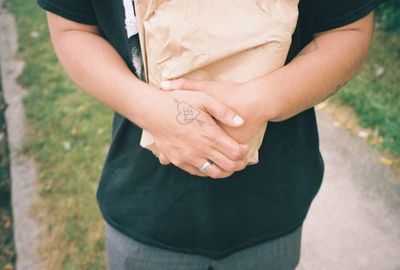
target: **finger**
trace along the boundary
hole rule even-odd
[[[227,172],[233,172],[243,170],[247,165],[247,158],[246,156],[242,159],[235,161],[232,160],[228,158],[220,152],[214,149],[214,150],[210,151],[208,158],[210,160],[216,165],[224,171]]]
[[[169,160],[164,154],[160,153],[159,156],[159,160],[162,165],[166,165],[170,164],[170,161]]]
[[[229,159],[235,161],[241,160],[245,158],[248,154],[249,148],[247,144],[241,144],[237,143],[234,139],[225,133],[221,128],[217,127],[215,128],[220,129],[220,131],[216,131],[212,137],[212,147],[223,154]]]
[[[216,179],[219,179],[226,178],[233,174],[233,172],[229,172],[225,171],[215,164],[210,165],[212,166],[205,172],[203,172],[199,169],[204,165],[204,161],[202,164],[197,167],[189,164],[175,165],[176,166],[181,169],[192,175],[202,177],[208,177]],[[199,164],[202,162],[196,162]]]
[[[243,125],[244,123],[244,119],[240,116],[232,109],[226,105],[219,101],[206,94],[205,95],[206,97],[204,103],[203,101],[203,106],[206,111],[212,116],[216,119],[225,124],[232,127],[239,127]]]
[[[192,175],[202,177],[207,177],[207,175],[200,171],[199,168],[196,167],[191,165],[186,164],[179,167],[179,168],[183,170]]]
[[[207,171],[201,172],[205,175],[206,175],[211,178],[216,179],[221,179],[226,178],[232,175],[233,173],[232,171],[230,172],[224,170],[220,168],[217,164],[213,163],[212,164]],[[204,165],[204,161],[199,167],[200,168]],[[199,169],[198,169],[199,171],[201,170]]]
[[[182,90],[201,91],[206,91],[210,89],[212,85],[212,82],[203,80],[190,80],[181,78],[181,79],[166,81],[162,81],[160,84],[160,88],[167,91],[172,90]]]

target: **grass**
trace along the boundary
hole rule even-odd
[[[38,167],[41,199],[34,207],[34,211],[41,224],[45,225],[46,236],[41,246],[41,253],[46,259],[47,269],[105,269],[103,223],[95,199],[95,193],[101,168],[110,139],[110,129],[112,112],[89,97],[75,87],[65,75],[57,60],[50,42],[44,13],[36,4],[34,0],[13,0],[6,3],[10,11],[16,15],[19,34],[19,54],[24,60],[26,65],[23,74],[18,80],[29,90],[25,102],[32,132],[30,140],[26,147],[26,152],[35,157]]]
[[[26,62],[25,70],[19,81],[29,90],[25,100],[32,130],[31,139],[26,148],[27,152],[35,157],[38,167],[41,199],[34,208],[36,216],[45,227],[46,234],[40,251],[46,258],[47,269],[64,269],[68,270],[81,269],[105,269],[103,223],[95,199],[95,193],[102,164],[110,139],[111,112],[81,92],[67,79],[54,54],[49,38],[44,12],[37,7],[34,0],[8,0],[8,7],[16,16],[19,33],[20,55]],[[380,144],[382,148],[389,149],[394,153],[400,154],[398,109],[400,104],[398,87],[400,44],[398,36],[378,32],[367,65],[360,75],[341,92],[336,99],[354,107],[358,113],[362,124],[376,128],[385,140]],[[375,76],[376,70],[381,66],[386,70],[382,76]]]
[[[375,33],[374,40],[367,62],[360,74],[353,80],[336,96],[335,100],[353,107],[357,115],[362,126],[375,130],[375,133],[382,139],[376,144],[379,149],[387,151],[396,156],[400,156],[400,34],[392,32],[390,33],[377,30]]]
[[[0,269],[6,270],[10,270],[14,269],[15,255],[13,237],[11,198],[10,194],[11,192],[11,186],[9,166],[9,153],[7,145],[7,134],[4,114],[6,107],[3,97],[3,92],[1,80],[1,71],[0,74]]]

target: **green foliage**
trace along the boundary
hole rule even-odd
[[[382,29],[386,31],[396,31],[400,34],[400,1],[398,0],[388,0],[383,3],[377,10],[376,15],[377,13],[377,20],[381,25]]]
[[[337,97],[343,102],[352,106],[356,111],[362,125],[371,128],[376,129],[379,135],[383,137],[383,142],[378,146],[387,150],[396,155],[400,155],[400,89],[399,85],[400,73],[400,35],[393,33],[388,33],[380,31],[376,31],[374,40],[368,60],[361,73],[342,90]]]

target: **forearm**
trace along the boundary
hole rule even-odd
[[[162,94],[159,90],[149,86],[135,77],[121,57],[107,41],[100,35],[92,31],[70,30],[66,29],[62,31],[56,30],[51,27],[54,23],[49,25],[55,50],[66,72],[76,84],[90,95],[104,104],[123,115],[138,125],[142,127],[146,126],[149,118],[151,107],[148,102],[157,102]]]
[[[362,20],[362,26],[354,24],[354,28],[338,29],[317,35],[313,41],[289,64],[267,76],[258,79],[250,83],[250,88],[256,89],[259,102],[257,108],[264,108],[263,118],[267,121],[280,121],[291,117],[302,111],[315,105],[334,94],[347,82],[355,75],[362,65],[367,54],[372,34],[372,14]]]

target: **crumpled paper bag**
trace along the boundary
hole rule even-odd
[[[146,77],[149,83],[159,88],[160,81],[182,78],[219,81],[246,82],[269,73],[284,65],[290,47],[292,35],[296,27],[298,15],[298,0],[188,0],[136,0],[135,4],[138,28]],[[258,162],[258,150],[261,145],[266,129],[266,122],[249,142],[249,152],[247,158],[250,165]],[[157,156],[158,151],[151,134],[143,129],[140,145],[150,150]]]

